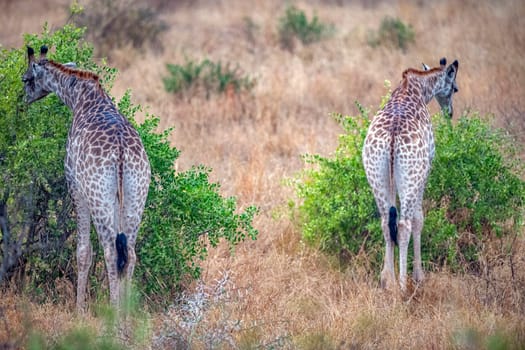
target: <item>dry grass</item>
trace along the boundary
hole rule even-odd
[[[221,183],[223,194],[238,196],[241,205],[257,204],[262,210],[255,223],[260,232],[258,241],[243,243],[232,257],[222,246],[212,251],[204,266],[204,283],[211,283],[228,269],[235,287],[246,292],[233,303],[224,306],[231,317],[243,321],[244,328],[235,333],[237,343],[246,348],[282,340],[282,348],[405,348],[424,349],[461,348],[489,348],[487,341],[509,340],[515,349],[525,344],[525,245],[522,237],[515,242],[512,262],[494,246],[484,250],[485,271],[480,277],[456,275],[445,272],[430,274],[424,285],[407,296],[393,295],[379,289],[377,279],[367,275],[358,267],[340,272],[329,258],[302,244],[299,233],[281,212],[292,192],[281,184],[282,179],[291,176],[303,166],[299,156],[307,152],[328,155],[335,149],[339,128],[328,116],[329,112],[355,113],[354,99],[375,110],[384,91],[383,82],[386,78],[396,84],[406,67],[419,67],[422,61],[435,66],[441,56],[460,60],[455,110],[474,109],[483,113],[494,112],[497,125],[506,127],[523,142],[525,101],[525,3],[519,0],[493,1],[334,1],[299,1],[295,4],[310,16],[315,12],[321,21],[333,23],[338,31],[331,38],[305,47],[298,43],[292,52],[280,48],[277,33],[277,19],[285,10],[282,1],[201,1],[192,4],[166,8],[162,17],[171,27],[162,37],[164,51],[141,51],[126,47],[113,52],[111,64],[121,69],[112,93],[119,98],[128,87],[132,89],[134,102],[149,106],[149,111],[162,117],[162,127],[175,126],[172,142],[183,152],[176,167],[183,170],[195,164],[205,164],[213,168],[212,179]],[[161,78],[167,74],[165,63],[183,63],[186,57],[196,60],[209,58],[215,61],[238,63],[244,72],[258,80],[253,92],[211,97],[179,98],[164,91]],[[68,14],[55,14],[53,0],[38,3],[3,1],[1,18],[6,25],[0,34],[0,42],[6,46],[20,46],[22,32],[38,32],[45,18],[56,27]],[[0,331],[0,343],[12,334],[19,334],[25,313],[18,305],[27,304],[33,320],[57,318],[56,322],[41,329],[52,338],[69,329],[76,320],[69,315],[73,306],[35,305],[24,301],[22,296],[6,295],[1,300],[9,332]],[[417,41],[405,53],[387,48],[371,48],[366,42],[368,30],[376,29],[385,15],[397,16],[414,27]],[[170,315],[153,315],[154,324],[161,324]],[[434,102],[429,106],[433,112],[438,109]]]

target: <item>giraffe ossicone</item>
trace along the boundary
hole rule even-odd
[[[386,246],[383,268],[381,274],[381,284],[384,288],[393,286],[396,280],[394,270],[394,247],[399,244],[399,284],[402,290],[406,290],[407,274],[407,254],[410,237],[413,237],[414,256],[413,263],[413,277],[416,282],[422,281],[424,277],[421,260],[420,247],[423,218],[422,204],[424,191],[435,151],[431,120],[427,107],[432,98],[436,98],[444,114],[452,117],[453,112],[452,101],[453,94],[458,91],[456,79],[459,64],[457,59],[447,67],[446,58],[441,58],[439,67],[431,69],[423,64],[424,70],[408,69],[403,72],[400,84],[392,93],[389,101],[375,116],[370,125],[363,147],[362,158],[367,178],[373,192],[381,217],[381,225]],[[397,208],[397,197],[399,197],[399,215]]]
[[[90,226],[92,220],[103,248],[110,289],[110,302],[118,308],[121,295],[127,290],[136,262],[135,245],[148,191],[151,173],[150,166],[143,144],[137,132],[126,118],[120,114],[109,95],[103,90],[97,75],[91,72],[74,69],[72,63],[62,64],[47,59],[48,48],[42,45],[39,60],[35,59],[33,49],[28,46],[28,68],[22,78],[27,102],[32,103],[54,92],[73,112],[73,118],[66,145],[65,174],[69,189],[75,205],[78,231],[77,256],[78,279],[77,288],[77,309],[82,312],[86,310],[86,296],[88,275],[92,260],[92,249],[90,241]]]

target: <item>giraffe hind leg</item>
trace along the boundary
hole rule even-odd
[[[401,219],[399,222],[399,283],[402,291],[406,290],[407,270],[407,261],[408,247],[410,238],[410,234],[412,229],[412,221],[408,219]]]
[[[381,225],[383,234],[385,241],[385,252],[383,269],[381,273],[381,286],[384,288],[389,288],[395,285],[394,258],[394,249],[397,242],[397,223],[396,225],[397,210],[390,204],[390,200],[383,194],[385,192],[375,191],[376,202],[379,208],[381,215]]]
[[[90,240],[90,217],[89,210],[84,202],[78,201],[75,202],[77,214],[77,231],[78,229],[77,238],[77,310],[83,314],[86,310],[86,298],[89,270],[92,263],[92,248]]]
[[[115,222],[114,207],[114,203],[112,202],[100,200],[98,207],[92,211],[93,222],[98,235],[99,241],[103,248],[105,264],[110,288],[110,301],[113,306],[118,307],[119,305],[119,276],[117,264],[118,260],[117,241],[117,232]],[[100,194],[100,198],[106,198],[111,197],[112,190],[108,184],[109,189],[107,193]]]
[[[394,260],[394,249],[397,238],[395,221],[397,216],[397,211],[395,208],[395,198],[390,198],[395,192],[388,170],[389,163],[388,152],[385,152],[382,157],[374,159],[371,158],[369,162],[365,162],[365,168],[368,180],[371,186],[381,217],[381,225],[382,231],[385,241],[385,251],[383,268],[381,274],[381,286],[384,288],[389,288],[395,285]]]
[[[413,243],[414,249],[413,272],[413,278],[418,284],[424,280],[424,274],[422,266],[421,255],[421,233],[424,219],[422,210],[421,206],[416,212],[413,222],[412,229],[413,227]]]

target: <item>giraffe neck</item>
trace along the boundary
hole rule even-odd
[[[442,81],[445,73],[441,68],[436,68],[428,71],[420,71],[412,69],[406,70],[403,74],[403,80],[398,89],[401,94],[410,96],[410,98],[420,99],[423,104],[428,104],[431,100],[442,88]]]
[[[102,88],[97,75],[90,72],[73,69],[52,61],[46,62],[46,68],[49,74],[48,78],[45,83],[48,90],[56,93],[65,104],[72,109],[75,115],[78,110],[83,108],[86,102],[100,98],[109,99],[109,98]]]

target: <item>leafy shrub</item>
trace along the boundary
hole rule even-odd
[[[222,93],[226,92],[228,88],[233,88],[237,93],[241,90],[250,90],[254,84],[254,79],[247,76],[242,76],[239,71],[239,67],[232,69],[228,63],[224,67],[221,62],[216,63],[205,58],[202,62],[198,63],[188,59],[185,64],[181,65],[177,64],[167,64],[167,68],[171,76],[163,78],[163,80],[166,91],[177,93],[188,90],[193,89],[203,88],[207,98],[213,92]]]
[[[422,244],[433,261],[448,252],[448,263],[463,263],[463,267],[470,270],[476,270],[478,266],[477,253],[481,250],[485,237],[498,237],[515,233],[522,223],[525,198],[525,182],[517,175],[523,173],[523,165],[517,157],[516,146],[503,130],[493,128],[475,112],[461,116],[455,125],[440,116],[434,116],[433,122],[436,141],[436,154],[425,195],[426,201],[426,210],[442,220],[442,224],[436,227],[425,225],[423,233],[435,240],[441,229],[441,234],[447,233],[448,242],[440,251],[436,245],[426,247],[422,240]],[[454,231],[451,225],[456,226]]]
[[[517,175],[523,172],[523,166],[518,162],[512,142],[501,130],[493,129],[476,114],[468,113],[459,118],[455,125],[438,114],[433,117],[436,142],[436,154],[425,194],[424,209],[426,217],[423,230],[422,249],[423,261],[437,267],[447,265],[454,270],[476,271],[478,253],[486,240],[515,234],[522,222],[525,199],[525,182]],[[301,173],[293,184],[300,201],[297,222],[301,225],[304,239],[328,252],[354,257],[363,250],[367,252],[371,267],[377,272],[381,264],[384,244],[376,205],[362,165],[361,152],[369,123],[368,112],[358,104],[360,116],[335,116],[346,132],[339,137],[339,144],[333,157],[327,158],[316,155],[306,156],[306,162],[313,164]]]
[[[361,154],[362,147],[369,123],[366,110],[358,104],[360,115],[355,117],[334,116],[346,132],[339,137],[339,145],[332,159],[314,155],[305,156],[306,162],[312,166],[303,171],[294,183],[298,197],[302,200],[299,208],[299,222],[302,226],[303,238],[308,242],[319,246],[322,250],[332,253],[346,253],[357,254],[361,248],[369,252],[376,252],[375,256],[370,258],[374,261],[380,261],[380,247],[383,240],[379,221],[370,219],[378,216],[373,196],[362,165]]]
[[[71,113],[54,94],[29,106],[24,105],[21,77],[27,66],[26,50],[1,50],[0,55],[0,77],[1,81],[0,120],[0,159],[0,219],[1,229],[0,262],[1,282],[17,276],[28,276],[27,286],[47,296],[53,290],[56,279],[69,279],[74,284],[75,240],[71,237],[75,230],[73,207],[67,192],[63,167],[67,132],[72,118]],[[219,194],[220,184],[209,183],[209,168],[200,166],[176,174],[173,164],[180,152],[167,141],[171,130],[155,133],[159,121],[159,117],[149,116],[144,123],[136,126],[145,146],[152,168],[152,179],[137,245],[138,262],[135,277],[139,289],[150,301],[159,302],[180,290],[184,282],[199,276],[199,261],[205,259],[208,246],[217,244],[220,239],[225,239],[233,246],[247,237],[256,238],[257,232],[251,225],[257,209],[251,206],[238,213],[235,197],[224,198]],[[45,44],[57,50],[49,53],[50,58],[60,62],[76,61],[78,65],[101,74],[101,81],[107,85],[111,83],[116,73],[114,69],[97,66],[92,60],[93,48],[82,40],[84,30],[68,25],[51,34],[46,28],[41,36],[26,35],[26,43],[34,47]],[[93,288],[99,289],[104,267],[100,244],[93,242],[94,251],[93,267],[97,273],[91,275]],[[142,107],[131,104],[129,91],[118,104],[120,111],[132,121],[135,114]]]
[[[386,16],[382,21],[377,33],[370,33],[369,39],[368,41],[371,46],[375,47],[379,45],[391,45],[404,51],[406,51],[408,44],[415,42],[415,34],[411,25],[406,25],[403,21],[398,18],[394,18]]]
[[[100,0],[91,0],[85,8],[81,7],[76,2],[71,6],[71,11],[74,16],[74,21],[77,25],[88,27],[87,36],[104,55],[110,55],[112,50],[129,44],[136,48],[141,48],[144,44],[148,43],[157,47],[162,47],[159,37],[160,34],[168,29],[166,22],[160,19],[158,10],[148,2],[143,0],[118,0],[114,1]]]
[[[67,275],[70,270],[68,264],[70,257],[75,257],[69,236],[74,232],[75,224],[72,218],[72,202],[67,192],[63,166],[65,154],[65,140],[67,136],[67,126],[71,121],[71,111],[54,95],[28,107],[23,100],[24,94],[20,78],[27,67],[26,50],[0,50],[0,96],[0,131],[0,177],[0,217],[2,224],[0,255],[0,282],[10,278],[26,270],[28,281],[38,293],[44,283],[52,283],[60,276]],[[111,80],[115,72],[95,65],[90,61],[92,48],[79,42],[84,33],[83,29],[66,26],[52,36],[45,27],[42,39],[29,35],[25,37],[26,42],[37,47],[44,42],[49,46],[56,47],[57,53],[51,56],[60,61],[75,61],[80,65],[102,74],[104,81]]]
[[[238,215],[235,197],[221,198],[219,184],[208,182],[211,169],[201,165],[184,172],[176,173],[172,166],[179,155],[179,151],[171,146],[168,138],[170,130],[160,134],[154,132],[161,119],[152,116],[137,128],[146,148],[152,168],[152,179],[140,232],[137,242],[137,254],[139,262],[134,277],[143,292],[157,304],[170,303],[186,281],[200,277],[199,262],[205,259],[209,245],[216,246],[220,239],[225,239],[233,246],[248,237],[255,239],[258,233],[251,224],[257,211],[256,207],[250,206]],[[133,116],[132,107],[126,99],[119,104],[119,109],[125,113],[129,111],[128,116]]]
[[[320,40],[331,31],[330,27],[320,22],[315,14],[310,22],[303,11],[293,6],[288,6],[284,15],[279,20],[279,24],[278,29],[280,41],[283,46],[290,49],[293,48],[293,39],[297,38],[304,44],[309,44]]]

